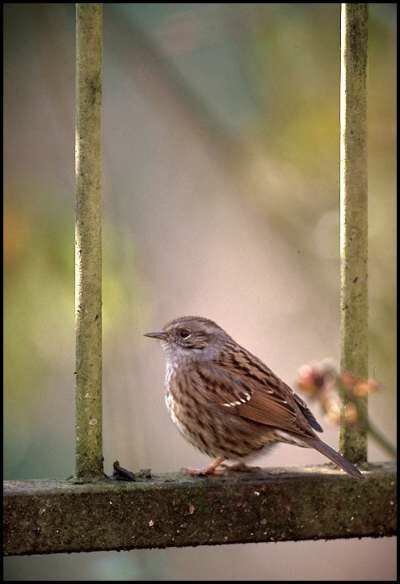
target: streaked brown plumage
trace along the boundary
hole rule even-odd
[[[171,418],[188,441],[204,453],[217,459],[203,470],[188,469],[193,474],[213,474],[225,459],[238,462],[238,468],[251,458],[279,442],[283,442],[316,449],[331,460],[354,478],[363,478],[358,469],[319,438],[316,433],[323,431],[304,401],[298,396],[259,359],[235,342],[220,326],[208,319],[189,316],[173,320],[158,333],[146,333],[148,337],[160,339],[166,354],[166,402]]]

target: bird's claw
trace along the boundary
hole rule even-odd
[[[183,469],[182,467],[182,472],[191,476],[202,476],[219,475],[224,474],[225,470],[226,469],[216,468],[211,468],[207,467],[202,469],[184,467]]]

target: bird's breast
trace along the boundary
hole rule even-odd
[[[166,405],[170,418],[184,437],[190,441],[191,441],[190,431],[185,421],[185,416],[180,405],[174,397],[173,392],[167,389],[165,396],[165,401]]]
[[[169,360],[168,360],[166,364],[165,377],[164,386],[165,384],[165,388],[166,392],[171,391],[172,384],[172,380],[176,372],[176,367],[173,361]]]

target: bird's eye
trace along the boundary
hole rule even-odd
[[[179,329],[178,334],[178,336],[182,339],[187,339],[190,335],[191,334],[189,330],[187,329]]]

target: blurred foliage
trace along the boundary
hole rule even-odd
[[[23,204],[8,193],[4,216],[5,318],[5,351],[4,394],[6,431],[9,437],[6,448],[5,474],[24,479],[31,468],[31,476],[43,476],[35,466],[35,459],[27,467],[27,460],[18,456],[18,449],[36,439],[27,432],[34,430],[31,419],[40,418],[51,402],[53,392],[57,391],[58,375],[61,369],[69,369],[70,384],[68,418],[54,416],[54,425],[50,429],[56,433],[65,424],[68,434],[73,438],[73,400],[74,382],[73,371],[74,349],[74,224],[72,212],[66,213],[63,199],[29,185],[25,187],[31,195]],[[129,316],[130,323],[141,322],[146,293],[135,269],[136,261],[132,240],[109,223],[104,223],[103,230],[104,246],[103,257],[103,335],[106,339],[105,350],[112,331],[120,330],[127,323],[125,308],[136,298],[141,309],[131,309]],[[121,250],[130,267],[129,279],[121,276],[125,263],[121,263]],[[65,463],[55,467],[65,469]],[[71,460],[71,448],[67,448]],[[43,469],[45,475],[50,471]]]

